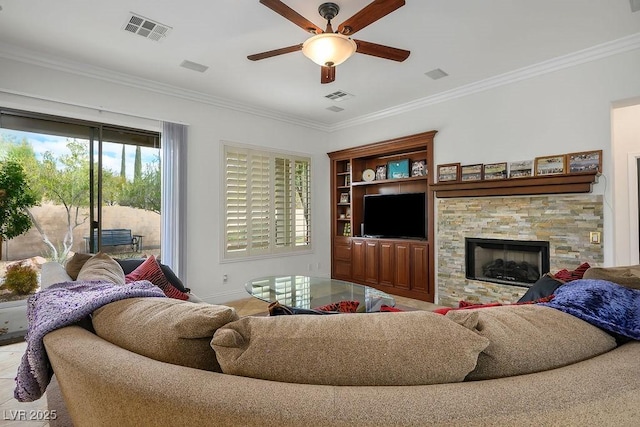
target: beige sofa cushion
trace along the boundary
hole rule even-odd
[[[97,335],[110,342],[131,351],[163,362],[211,371],[221,372],[216,356],[210,345],[214,332],[221,326],[238,319],[235,309],[231,307],[201,303],[194,303],[167,298],[131,298],[110,303],[96,310],[92,317],[93,325]]]
[[[460,382],[475,366],[478,355],[488,344],[488,340],[470,330],[436,313],[416,311],[399,313],[342,314],[323,316],[298,316],[246,317],[220,328],[214,335],[212,344],[224,373],[284,382],[335,385],[409,385]]]
[[[92,254],[76,253],[65,263],[65,269],[67,273],[71,278],[73,280],[77,280],[78,275],[80,271],[84,265],[88,260],[92,258]]]
[[[125,284],[125,276],[122,267],[112,258],[108,255],[102,252],[99,252],[84,263],[77,276],[77,280],[82,281],[99,280],[111,282],[115,284],[121,285]]]
[[[476,327],[478,334],[489,339],[490,343],[479,356],[476,368],[467,376],[467,380],[480,380],[525,374],[553,369],[581,361],[609,351],[616,346],[615,339],[604,331],[582,320],[553,308],[535,305],[517,305],[453,311],[447,312],[446,317],[472,328],[466,312],[470,311],[479,313]]]
[[[609,281],[633,289],[640,289],[640,265],[634,265],[632,266],[610,267],[590,267],[585,273],[583,277],[585,279],[597,279]]]

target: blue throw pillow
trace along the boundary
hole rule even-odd
[[[566,284],[556,289],[554,298],[549,302],[540,304],[554,308],[575,316],[606,331],[636,340],[640,340],[640,290],[627,288],[609,281],[590,279],[579,279]]]

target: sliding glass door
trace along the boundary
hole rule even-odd
[[[1,245],[0,263],[4,263],[38,257],[63,262],[75,252],[92,253],[103,250],[116,257],[136,257],[160,253],[161,216],[160,161],[160,133],[11,110],[0,110],[0,167],[15,161],[20,164],[29,187],[37,199],[38,205],[24,208],[31,220],[32,226],[27,232],[16,237],[3,238]],[[0,268],[0,281],[4,272]]]

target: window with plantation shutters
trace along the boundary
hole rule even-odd
[[[244,147],[226,145],[224,149],[224,229],[225,237],[224,258],[229,259],[276,254],[310,249],[311,245],[310,191],[311,163],[310,158],[281,153],[256,150]]]

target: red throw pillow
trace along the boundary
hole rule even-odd
[[[575,280],[582,279],[584,274],[586,270],[590,268],[590,266],[587,262],[583,262],[579,267],[572,271],[565,269],[558,271],[553,277],[558,280],[560,280],[566,283]]]
[[[356,313],[358,305],[359,305],[359,301],[352,301],[344,300],[335,303],[331,303],[326,305],[314,308],[315,310],[322,311],[332,312],[347,313]]]
[[[125,276],[125,282],[129,283],[142,280],[147,280],[162,289],[166,296],[174,299],[187,300],[190,296],[176,288],[168,281],[154,255],[151,255],[133,271]]]

